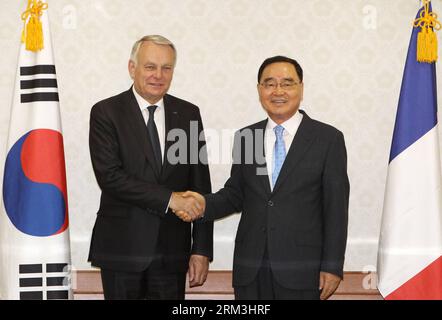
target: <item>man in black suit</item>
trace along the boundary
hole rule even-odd
[[[91,110],[89,143],[92,163],[96,178],[102,192],[100,204],[92,236],[89,259],[94,266],[100,267],[105,299],[184,299],[186,275],[188,270],[190,286],[202,285],[205,281],[213,249],[213,222],[193,224],[193,228],[173,214],[172,210],[186,207],[191,213],[199,209],[197,202],[185,202],[178,192],[190,189],[202,193],[211,192],[210,174],[207,164],[204,139],[198,139],[203,130],[199,109],[195,105],[170,95],[166,94],[171,84],[176,58],[175,46],[163,36],[144,36],[134,44],[128,67],[134,85],[127,91],[99,102]],[[192,130],[198,133],[195,139],[191,134]],[[197,148],[192,148],[196,140]]]
[[[205,209],[203,221],[214,220],[236,212],[242,212],[236,236],[233,269],[233,283],[236,299],[327,299],[337,288],[343,276],[343,267],[347,236],[349,185],[347,174],[346,151],[343,134],[332,126],[313,120],[302,110],[298,110],[303,97],[303,68],[294,60],[280,55],[265,60],[259,69],[257,86],[261,104],[268,115],[267,119],[240,130],[235,137],[231,175],[224,187],[216,193],[203,196],[191,191],[183,195],[190,200],[197,199]],[[197,219],[200,215],[183,211],[176,213],[185,220]]]

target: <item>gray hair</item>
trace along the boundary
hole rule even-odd
[[[147,35],[136,41],[133,46],[131,51],[130,60],[137,64],[138,53],[141,46],[143,42],[150,41],[158,45],[166,45],[170,46],[173,50],[174,54],[174,66],[176,63],[177,57],[177,53],[176,49],[174,45],[171,41],[164,37],[160,35]]]

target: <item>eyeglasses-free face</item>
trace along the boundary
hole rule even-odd
[[[270,118],[278,124],[281,124],[293,116],[299,108],[301,102],[303,98],[303,84],[300,80],[293,65],[286,62],[277,62],[267,66],[263,71],[260,81],[257,86],[260,101],[263,107],[268,114]]]
[[[173,76],[175,57],[175,53],[171,47],[167,45],[159,45],[147,40],[141,44],[138,52],[137,61],[129,61],[128,69],[131,76],[134,81],[135,90],[146,100],[153,105],[160,100],[167,92],[171,84]]]

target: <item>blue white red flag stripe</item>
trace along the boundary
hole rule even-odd
[[[384,299],[442,299],[442,194],[437,109],[436,63],[417,63],[417,39],[420,28],[413,28],[402,83],[390,155],[378,252],[378,288]],[[417,18],[423,9],[418,12]]]

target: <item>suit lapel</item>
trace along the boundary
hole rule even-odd
[[[301,123],[291,145],[284,162],[277,180],[272,193],[279,191],[278,190],[285,180],[289,174],[296,166],[300,161],[308,150],[312,143],[313,139],[313,130],[311,119],[305,113],[301,111],[303,114],[303,118]]]
[[[266,194],[269,195],[271,192],[267,168],[267,164],[265,160],[265,131],[267,124],[268,120],[265,120],[259,123],[257,127],[254,131],[254,148],[253,148],[255,155],[254,168],[257,178],[260,182]],[[264,164],[258,164],[257,161],[256,156],[258,156],[262,159],[264,159]],[[262,153],[261,155],[255,154],[261,150],[256,150],[256,146],[261,146]]]
[[[164,103],[165,119],[165,134],[163,162],[163,166],[161,176],[162,180],[166,179],[168,175],[172,170],[172,166],[167,159],[167,153],[169,149],[175,142],[173,141],[168,141],[167,136],[170,130],[175,129],[173,128],[178,128],[179,118],[179,113],[177,109],[173,103],[172,103],[166,94],[163,99]]]
[[[153,154],[153,150],[150,142],[148,136],[147,126],[145,122],[139,106],[137,101],[132,91],[132,87],[127,91],[126,100],[128,109],[127,116],[129,119],[129,123],[133,126],[134,130],[133,131],[139,144],[142,148],[144,154],[146,158],[156,175],[157,179],[159,178],[155,163],[152,158]]]

